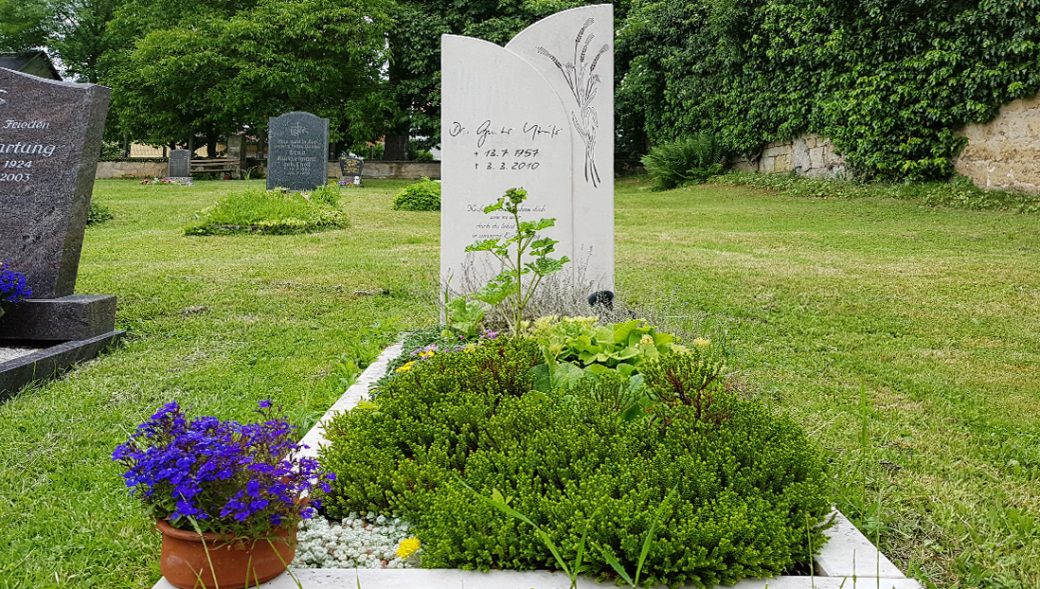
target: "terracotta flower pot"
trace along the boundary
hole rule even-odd
[[[159,520],[156,525],[163,537],[160,565],[160,571],[169,583],[181,589],[211,588],[230,589],[240,589],[254,586],[272,579],[283,573],[296,555],[296,527],[282,527],[274,529],[269,543],[267,539],[252,540],[236,539],[207,532],[201,537],[197,532],[177,529],[164,520]]]

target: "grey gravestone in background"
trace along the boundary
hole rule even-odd
[[[190,177],[191,151],[184,149],[175,149],[170,152],[169,157],[168,176],[172,178],[185,178]]]
[[[246,168],[247,162],[247,157],[246,138],[244,133],[239,133],[228,136],[227,144],[227,157],[236,162],[241,170]]]
[[[47,80],[0,68],[0,259],[9,260],[13,269],[27,274],[35,298],[55,298],[73,294],[84,233],[111,90],[100,86]]]
[[[328,175],[328,120],[306,112],[291,112],[269,119],[267,189],[280,187],[292,190],[311,190],[327,183]]]

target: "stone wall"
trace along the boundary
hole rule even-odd
[[[378,161],[372,160],[364,162],[364,177],[378,179],[416,179],[427,177],[434,179],[441,179],[441,162],[437,161],[429,162],[401,161]],[[340,178],[340,170],[338,162],[329,162],[329,178]]]
[[[734,170],[767,173],[781,173],[794,172],[801,176],[831,178],[840,177],[845,174],[844,158],[836,153],[832,144],[828,139],[807,133],[791,141],[770,143],[756,157],[736,159],[729,163]]]
[[[424,177],[440,179],[440,162],[388,161],[366,161],[364,169],[364,177],[374,179],[416,179]],[[162,177],[167,175],[167,162],[145,161],[108,161],[98,163],[96,175],[97,179],[147,178]],[[328,167],[328,178],[339,178],[340,174],[338,162],[329,162]]]
[[[998,116],[987,124],[966,126],[959,134],[968,139],[968,144],[955,162],[955,171],[968,177],[977,185],[983,188],[1006,188],[1036,193],[1040,193],[1040,95],[1031,98],[1016,100],[1002,107]]]
[[[164,162],[146,161],[141,162],[123,161],[98,161],[95,175],[95,179],[149,178],[166,176],[168,164]]]

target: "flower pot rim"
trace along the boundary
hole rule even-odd
[[[268,529],[268,535],[256,537],[246,536],[236,536],[232,534],[225,534],[214,532],[201,532],[201,538],[208,542],[210,541],[231,543],[237,541],[261,541],[271,538],[284,539],[290,532],[289,526],[283,525]],[[200,542],[200,533],[194,530],[186,530],[175,527],[165,518],[156,519],[156,527],[161,533],[181,540]]]

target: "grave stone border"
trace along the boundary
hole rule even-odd
[[[916,580],[908,578],[859,531],[842,513],[834,510],[835,525],[825,532],[830,539],[815,560],[817,574],[813,576],[783,576],[766,579],[745,579],[729,589],[852,589],[856,587],[868,587],[872,589],[923,589]],[[359,581],[364,589],[458,589],[462,587],[479,587],[483,589],[569,589],[569,580],[563,573],[544,571],[493,571],[485,573],[452,569],[290,569],[304,589],[336,589],[355,586]],[[402,344],[398,342],[385,349],[303,437],[300,442],[309,447],[299,452],[299,456],[316,457],[319,449],[326,441],[324,434],[326,424],[339,413],[350,410],[367,397],[370,389],[385,373],[390,362],[402,353]],[[295,589],[298,585],[292,576],[285,574],[260,586],[264,589]],[[582,577],[578,585],[580,589],[613,589],[615,585]],[[165,579],[160,579],[152,589],[174,589]]]

